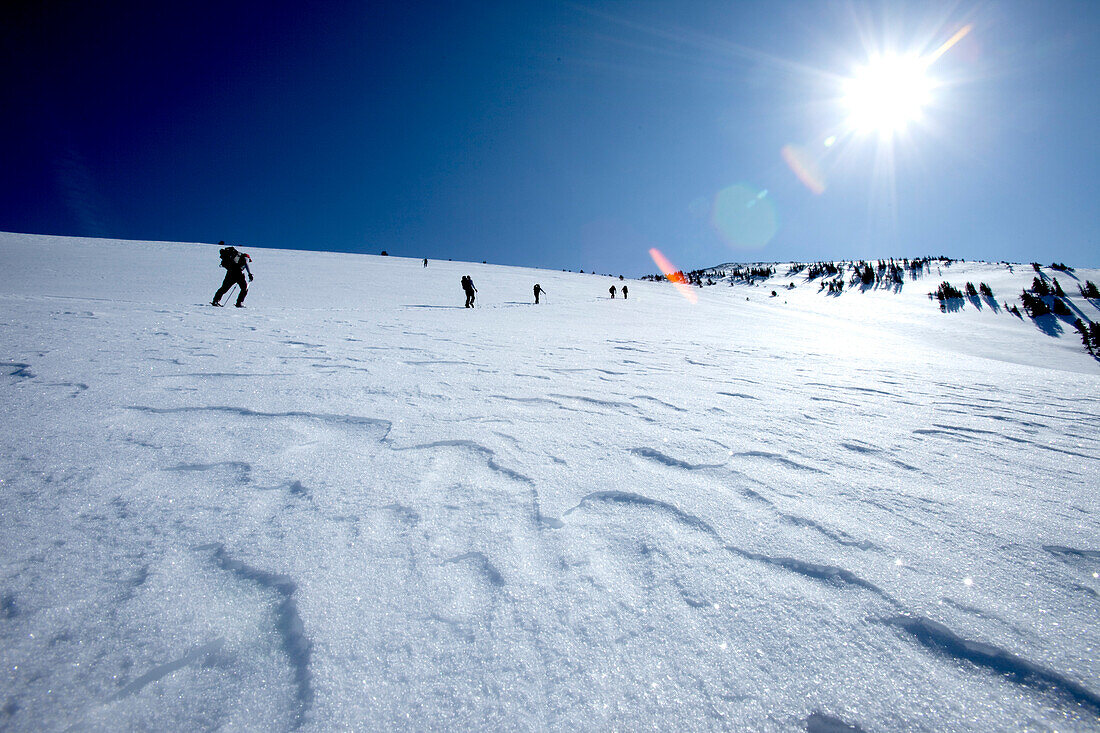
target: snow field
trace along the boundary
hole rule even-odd
[[[1097,597],[1098,369],[1071,331],[1056,338],[989,307],[944,314],[924,296],[941,278],[906,284],[901,293],[817,294],[816,285],[704,288],[693,307],[666,284],[630,281],[630,300],[607,299],[611,278],[471,264],[252,249],[256,279],[243,311],[202,307],[221,280],[215,247],[0,235],[0,386],[6,418],[0,437],[0,664],[4,728],[485,729],[647,728],[787,730],[846,724],[866,730],[1096,729],[1100,722]],[[941,279],[988,281],[998,298],[1029,271],[966,262]],[[462,309],[461,274],[471,274],[479,290],[478,309]],[[548,289],[547,303],[531,305],[534,281]]]

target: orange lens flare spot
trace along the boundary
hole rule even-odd
[[[675,268],[669,260],[656,248],[650,248],[649,253],[654,262],[665,276],[689,302],[693,304],[697,303],[698,297],[692,288],[688,285],[683,272]]]

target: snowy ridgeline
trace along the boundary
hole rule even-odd
[[[1053,334],[989,308],[942,314],[921,286],[827,297],[800,283],[771,299],[768,287],[702,288],[691,305],[668,283],[629,281],[630,300],[608,298],[611,278],[483,265],[249,248],[256,278],[243,311],[204,306],[222,279],[215,246],[0,235],[0,390],[5,418],[0,436],[0,728],[7,730],[385,729],[1096,730],[1100,725],[1100,579],[1100,370],[1072,331]],[[947,279],[1017,290],[1000,266],[958,263]],[[468,273],[478,288],[478,308],[464,310],[459,278]],[[542,305],[531,304],[535,281],[548,291]],[[1072,304],[1100,320],[1094,305],[1077,297]]]

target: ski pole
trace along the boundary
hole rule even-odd
[[[222,302],[223,305],[229,301],[232,297],[234,290],[238,287],[235,283],[228,292],[225,299]]]

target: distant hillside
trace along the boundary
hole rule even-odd
[[[672,277],[699,288],[723,284],[773,288],[771,296],[800,287],[814,287],[817,293],[836,297],[850,293],[919,291],[943,313],[955,313],[970,308],[1029,320],[1039,330],[1053,337],[1071,334],[1080,339],[1082,349],[1100,360],[1100,271],[1076,269],[1063,263],[1039,264],[974,262],[938,256],[907,259],[853,260],[773,263],[769,262],[729,263],[687,272],[672,273]],[[656,282],[667,278],[664,273],[642,277]]]

